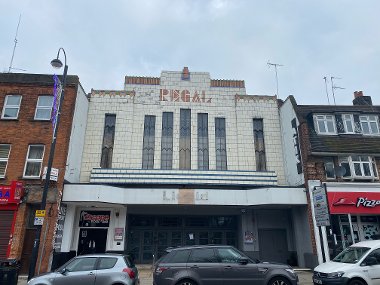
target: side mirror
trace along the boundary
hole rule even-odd
[[[63,275],[65,275],[67,273],[67,269],[65,268],[64,268],[59,272]]]
[[[239,264],[245,265],[248,264],[249,260],[246,258],[240,258],[239,260]]]
[[[362,266],[369,266],[376,265],[378,263],[376,258],[374,257],[368,257],[363,261]]]

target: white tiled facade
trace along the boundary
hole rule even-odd
[[[64,227],[70,229],[62,236],[66,251],[77,253],[84,239],[83,231],[99,231],[103,229],[90,229],[80,225],[79,218],[81,211],[87,211],[93,214],[108,212],[110,219],[105,240],[96,242],[104,245],[105,250],[136,254],[136,262],[151,263],[153,253],[157,257],[164,246],[215,243],[214,234],[222,236],[218,243],[234,245],[253,257],[284,262],[295,257],[300,266],[304,266],[304,256],[312,250],[306,246],[297,247],[307,235],[303,230],[307,225],[307,201],[303,188],[288,186],[285,177],[279,113],[276,96],[247,95],[243,80],[211,80],[209,73],[183,71],[163,71],[160,77],[125,77],[125,90],[91,90],[80,179],[80,183],[66,185],[62,201],[68,204],[68,216]],[[180,130],[180,109],[191,109],[191,169],[180,169],[179,152]],[[173,151],[172,170],[161,169],[161,140],[163,112],[173,112]],[[145,115],[155,116],[154,169],[142,169],[144,125]],[[100,168],[106,114],[116,114],[115,133],[111,168]],[[209,170],[201,170],[198,166],[198,113],[208,113],[208,134]],[[226,138],[227,170],[216,170],[215,118],[225,118]],[[257,172],[256,165],[253,119],[262,119],[265,145],[266,169]],[[212,222],[217,219],[234,221],[224,228]],[[160,222],[177,218],[181,221],[174,226]],[[122,229],[125,224],[123,239],[116,240],[114,234]],[[140,219],[151,224],[146,226],[132,222]],[[197,220],[208,221],[206,225],[188,223]],[[173,241],[175,235],[179,235],[178,244]],[[273,243],[278,243],[282,249],[274,248]],[[275,242],[270,243],[273,237]]]
[[[104,91],[92,90],[87,129],[81,176],[81,182],[89,182],[91,170],[100,166],[101,149],[103,137],[105,114],[116,113],[116,126],[112,168],[142,169],[143,132],[145,115],[155,115],[156,119],[154,169],[160,169],[162,112],[173,112],[174,118],[173,147],[173,170],[179,170],[179,137],[180,109],[191,109],[191,170],[198,170],[197,143],[197,113],[208,113],[209,143],[209,170],[216,170],[215,145],[215,117],[224,117],[226,122],[227,170],[238,171],[256,171],[256,166],[253,135],[253,118],[262,118],[264,123],[265,148],[267,164],[267,171],[276,172],[278,185],[285,185],[279,117],[276,97],[269,96],[256,96],[246,95],[245,87],[211,87],[210,73],[196,72],[190,72],[190,80],[181,80],[181,72],[162,71],[159,85],[135,84],[125,84],[125,91]],[[160,93],[162,89],[171,90],[189,90],[191,101],[196,91],[202,101],[202,91],[205,95],[204,102],[174,102],[170,101],[170,94],[165,96],[169,101],[160,101]]]

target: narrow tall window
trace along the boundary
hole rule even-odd
[[[42,163],[43,159],[44,151],[44,145],[29,145],[26,161],[24,169],[24,175],[22,176],[29,178],[39,178],[41,174]]]
[[[171,112],[163,112],[162,121],[162,127],[161,148],[161,169],[172,169],[173,147],[173,113]]]
[[[142,159],[142,168],[145,169],[153,169],[154,167],[154,159],[155,137],[155,122],[156,117],[151,115],[147,115],[145,116],[144,125],[143,150]]]
[[[0,178],[4,178],[6,173],[7,165],[9,158],[10,149],[11,145],[9,144],[0,144]]]
[[[198,139],[198,169],[201,170],[209,170],[209,150],[208,129],[208,114],[204,113],[198,113],[198,133],[197,131]]]
[[[354,124],[354,119],[352,114],[343,114],[342,117],[344,125],[345,133],[355,133]]]
[[[103,139],[102,150],[100,166],[102,168],[112,168],[112,160],[114,143],[115,131],[116,115],[114,114],[106,114],[105,117],[105,121]]]
[[[254,140],[255,150],[256,166],[256,170],[259,171],[266,171],[266,158],[265,149],[264,134],[263,123],[263,119],[253,119],[253,128]]]
[[[53,100],[54,97],[49,95],[41,95],[43,96],[39,96],[38,98],[35,114],[34,120],[50,120],[51,116],[51,115]]]
[[[180,127],[179,150],[179,169],[191,169],[191,110],[189,109],[181,109],[180,112]]]
[[[2,118],[5,119],[17,119],[18,117],[21,101],[21,95],[7,95],[5,98],[5,100],[2,114]]]
[[[215,138],[216,160],[216,170],[227,170],[227,163],[226,142],[226,135],[225,118],[215,118]]]

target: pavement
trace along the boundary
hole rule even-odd
[[[152,272],[150,266],[149,267],[145,266],[138,266],[139,270],[140,281],[140,285],[152,285]],[[312,271],[308,269],[300,269],[294,268],[297,273],[299,277],[299,284],[302,285],[313,285],[312,278]],[[19,278],[18,285],[26,285],[27,283],[27,276],[19,276]]]

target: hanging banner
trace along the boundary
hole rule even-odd
[[[328,205],[326,191],[324,187],[322,186],[317,186],[313,188],[312,192],[314,209],[316,224],[318,226],[330,226],[329,208]]]
[[[56,228],[55,239],[54,244],[54,248],[56,252],[61,252],[61,248],[63,235],[64,225],[66,214],[67,209],[67,205],[62,203],[60,205],[59,211]]]

